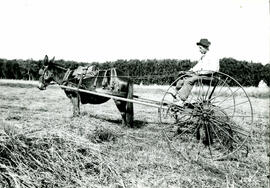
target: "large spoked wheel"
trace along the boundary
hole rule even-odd
[[[251,103],[247,94],[241,85],[233,78],[221,72],[212,72],[211,74],[203,75],[198,73],[190,75],[183,75],[173,82],[165,93],[161,102],[161,107],[159,111],[160,124],[164,135],[171,149],[182,155],[186,160],[196,160],[200,157],[213,160],[219,160],[233,155],[240,155],[247,154],[247,147],[245,143],[249,136],[253,120],[253,112]],[[187,99],[182,103],[182,98],[188,90],[188,86],[190,91]]]

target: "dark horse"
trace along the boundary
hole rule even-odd
[[[133,84],[131,80],[117,69],[113,68],[106,70],[95,70],[94,66],[83,67],[81,66],[75,69],[67,68],[63,65],[54,62],[54,57],[50,62],[47,55],[46,55],[43,62],[43,67],[39,71],[40,76],[38,89],[43,90],[53,81],[60,85],[62,85],[98,92],[120,97],[132,99],[133,97]],[[110,98],[105,97],[67,89],[63,89],[67,96],[71,101],[73,105],[73,116],[78,116],[80,113],[80,102],[83,104],[89,103],[92,104],[100,104],[108,101]],[[114,100],[115,103],[122,116],[122,125],[133,127],[133,103],[119,100]]]

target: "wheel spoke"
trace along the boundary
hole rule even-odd
[[[194,84],[194,87],[192,89],[195,95],[195,97],[192,93],[191,91],[191,94],[196,98],[195,101],[198,102],[202,102],[202,99],[200,98],[201,96],[202,84],[200,84],[200,82],[201,78],[198,78],[198,82],[197,80]]]
[[[181,109],[180,108],[182,107],[179,107],[179,112],[180,110],[181,114],[188,115],[192,115],[192,112],[183,111],[185,110],[184,107]],[[166,106],[170,106],[174,105],[176,106],[178,105],[173,102],[171,102],[167,101],[166,104]],[[170,92],[166,92],[165,95],[168,94],[172,95],[173,97],[174,95],[174,94]],[[195,104],[189,103],[187,103],[193,106],[194,108],[198,107],[194,105]],[[169,111],[168,109],[166,115],[167,115]]]
[[[195,97],[192,92],[192,90],[190,93],[191,97],[189,101],[190,101],[191,104],[194,97]]]
[[[192,92],[190,92],[191,98],[190,97],[189,102],[185,102],[193,106],[194,108],[199,107],[200,109],[200,106],[196,106],[192,103],[192,99],[196,97],[194,96]],[[199,93],[197,97],[197,100],[195,99],[195,102],[198,103],[199,102],[200,104],[201,100],[201,99],[198,98],[199,95],[200,97],[200,86],[199,89]]]
[[[202,89],[202,93],[200,94],[200,92],[199,93],[198,97],[200,102],[203,102],[203,92],[204,92],[204,89],[203,88],[202,78],[201,77],[199,79],[200,82],[197,83],[200,83],[200,86],[199,86]],[[200,90],[199,91],[200,91]],[[201,96],[201,97],[200,97]]]
[[[188,117],[187,116],[185,113],[182,117],[181,116],[179,120],[183,119],[184,117]],[[190,119],[192,117],[187,118]]]
[[[218,140],[221,146],[226,150],[228,149],[224,147],[224,145],[220,139],[214,128],[211,126],[210,125],[210,129],[211,127]]]
[[[232,127],[232,131],[234,131],[245,136],[248,136],[249,135],[249,131],[246,130],[236,125],[234,125],[235,123],[230,124],[227,122],[221,122],[217,119],[213,118],[210,119],[213,120],[214,120],[220,123],[221,125],[223,123],[227,125],[228,126]]]
[[[210,99],[211,104],[214,104],[218,106],[221,104],[219,103],[222,103],[226,101],[228,102],[231,101],[233,102],[234,101],[234,97],[229,97],[225,99],[222,101],[222,99],[220,96],[220,100],[213,100],[212,102]],[[215,98],[217,99],[217,97]]]
[[[199,155],[200,155],[200,150],[199,149],[202,143],[202,137],[200,137],[199,142],[197,146],[197,149],[194,151],[198,151],[197,154],[196,160],[197,160]]]
[[[213,119],[214,122],[218,123],[216,124],[217,126],[216,127],[219,128],[221,131],[224,132],[228,137],[230,137],[235,143],[239,144],[234,138],[226,132],[227,131],[220,127],[219,125],[221,125],[221,123]],[[220,124],[218,125],[218,124]]]
[[[205,124],[207,123],[204,124],[206,129],[208,140],[208,146],[211,157],[213,159],[211,148],[211,144],[213,144],[211,142],[210,135],[208,127],[209,126]]]
[[[193,106],[195,109],[196,107],[192,102],[192,101],[195,96],[191,93],[193,92],[190,92],[191,96],[191,98],[188,103],[189,104]]]
[[[228,117],[232,117],[230,118],[235,117],[242,117],[251,118],[251,116],[239,115],[226,115],[227,118]],[[225,117],[225,116],[219,115],[215,115],[212,117]]]
[[[242,104],[249,103],[249,101],[246,101],[242,102],[235,104],[234,105],[223,108],[222,108],[219,106],[213,107],[212,111],[213,110],[219,108],[220,110],[224,110],[234,107],[238,106]]]
[[[218,93],[217,93],[215,97],[211,98],[210,101],[213,101],[211,100],[215,101],[215,99],[219,96],[221,91],[225,85],[228,78],[228,76],[223,83],[222,86],[221,85]],[[228,88],[227,86],[226,91],[227,93]],[[219,80],[218,84],[220,82]],[[216,86],[219,87],[219,85]]]
[[[170,126],[167,126],[164,128],[161,129],[164,130],[170,129],[176,126],[177,124],[175,122],[174,124],[170,124]]]
[[[213,79],[213,71],[211,76],[210,80],[211,78],[209,86],[205,95],[204,101],[205,99],[206,101],[208,94],[208,93],[211,87]],[[207,99],[207,104],[209,104],[209,102]]]
[[[224,101],[219,102],[217,106],[221,106],[219,105],[221,104],[227,100],[228,99],[232,97],[234,93],[235,93],[242,88],[240,86],[238,89],[234,91],[227,97],[223,100]]]
[[[200,86],[197,87],[199,88],[199,91],[198,91],[199,92],[197,97],[197,100],[195,101],[196,102],[196,104],[198,104],[198,103],[202,103],[202,100],[199,97],[200,96]],[[202,110],[201,106],[200,105],[196,105],[196,106],[191,102],[191,99],[189,104],[192,105],[194,108],[200,108]],[[192,100],[194,95],[192,94]],[[191,92],[192,93],[192,92]]]

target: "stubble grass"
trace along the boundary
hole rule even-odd
[[[0,111],[1,115],[0,126],[0,151],[1,163],[0,178],[3,186],[39,187],[43,186],[54,187],[266,187],[270,185],[267,177],[269,173],[269,159],[267,155],[269,132],[267,128],[269,124],[269,102],[267,97],[250,97],[254,108],[255,120],[253,124],[251,138],[247,141],[251,148],[248,157],[241,158],[236,161],[220,161],[210,162],[203,160],[192,163],[171,152],[159,129],[157,109],[135,104],[135,122],[136,128],[121,127],[121,115],[112,101],[99,105],[82,105],[80,117],[72,118],[72,106],[62,90],[55,86],[51,86],[45,91],[40,91],[34,87],[35,83],[28,85],[24,87],[24,83],[0,83]],[[137,95],[154,99],[161,100],[163,87],[148,86],[142,87],[136,86],[134,90]]]

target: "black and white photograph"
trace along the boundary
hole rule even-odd
[[[270,88],[270,0],[264,0],[14,0],[0,0],[0,188],[98,188],[102,187],[119,188],[165,188],[169,187],[234,188],[241,187],[245,188],[270,187]]]

